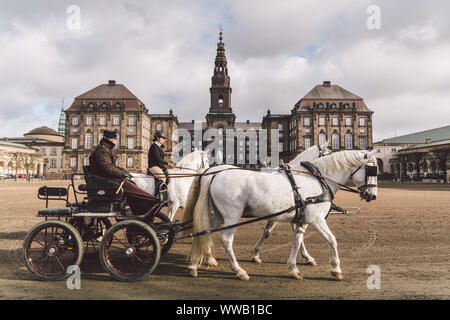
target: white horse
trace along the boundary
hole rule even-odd
[[[190,190],[184,213],[185,220],[193,217],[193,233],[209,230],[213,230],[223,223],[225,227],[238,223],[241,217],[262,217],[288,209],[294,205],[294,197],[292,187],[284,173],[277,174],[239,170],[230,170],[210,175],[206,175],[196,178]],[[332,180],[341,184],[345,183],[350,178],[359,189],[361,198],[370,201],[375,199],[377,194],[376,173],[376,160],[372,152],[352,150],[338,152],[312,161],[327,181],[333,195],[340,189],[340,185],[329,182]],[[339,280],[343,279],[338,255],[336,239],[329,229],[325,220],[331,205],[330,201],[307,204],[303,211],[302,224],[311,224],[327,241],[331,250],[331,272],[334,277]],[[211,254],[212,242],[211,235],[208,231],[205,235],[194,238],[191,250],[189,271],[192,276],[197,276],[197,267]],[[296,185],[301,187],[299,191],[303,199],[320,195],[323,191],[320,182],[315,176],[308,174],[294,174]],[[239,266],[232,248],[233,239],[237,228],[235,227],[223,231],[221,239],[231,265],[232,270],[236,272],[239,279],[248,280],[249,276],[246,271]],[[303,240],[305,228],[300,228],[299,232],[295,234],[288,264],[291,276],[297,279],[301,278],[296,262],[299,247]],[[295,210],[283,214],[270,219],[282,222],[292,222],[295,215]],[[214,203],[217,210],[211,207],[211,199]],[[306,170],[301,167],[292,169]],[[230,166],[221,166],[221,170]],[[375,176],[372,172],[375,167]]]
[[[331,153],[327,147],[329,142],[327,140],[318,147],[314,145],[301,153],[287,164],[291,167],[299,167],[301,162],[306,161],[312,161],[322,156],[327,155]],[[260,264],[262,261],[260,255],[262,245],[265,240],[269,237],[271,233],[279,222],[271,220],[273,221],[268,221],[262,234],[255,246],[253,252],[252,261]],[[318,264],[317,263],[314,258],[310,256],[305,246],[304,241],[301,242],[300,248],[301,256],[306,259],[307,263],[314,266]],[[300,224],[291,224],[294,232],[299,232]],[[303,226],[306,232],[307,225]]]
[[[168,197],[168,217],[172,222],[178,208],[183,208],[186,202],[190,186],[194,180],[194,176],[190,177],[176,177],[177,174],[182,174],[191,175],[196,173],[200,173],[209,167],[209,162],[207,152],[197,150],[182,158],[175,166],[174,168],[168,170],[169,175],[173,174],[167,187]],[[155,188],[154,177],[140,173],[132,173],[132,180],[141,188],[151,194],[154,194]]]

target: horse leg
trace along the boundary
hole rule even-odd
[[[314,266],[318,265],[317,264],[317,263],[313,257],[309,255],[308,251],[306,249],[304,238],[300,245],[300,249],[301,255],[304,259],[306,259],[307,264]],[[305,224],[301,226],[297,224],[296,223],[295,227],[294,232],[297,232],[298,229],[303,228],[304,228],[303,234],[304,233],[305,233],[308,226],[309,225]]]
[[[290,270],[290,274],[293,278],[298,279],[302,279],[302,277],[297,267],[297,256],[299,247],[301,247],[303,243],[304,235],[305,230],[306,232],[306,226],[308,225],[302,225],[294,224],[296,225],[292,225],[292,226],[294,233],[293,245],[291,249],[291,253],[287,263]]]
[[[329,245],[331,252],[331,261],[330,261],[332,268],[331,273],[336,279],[341,280],[343,279],[342,271],[340,267],[340,261],[338,256],[337,245],[336,239],[330,230],[324,219],[322,219],[313,223],[313,227],[326,239]]]
[[[173,221],[175,215],[179,207],[179,205],[178,201],[172,202],[173,201],[169,201],[168,206],[168,216],[171,222],[172,221]]]
[[[237,277],[242,280],[249,280],[249,277],[246,271],[240,267],[238,263],[234,253],[232,249],[232,245],[234,237],[234,233],[236,232],[236,228],[234,228],[223,231],[221,239],[227,255],[232,269],[234,271],[237,273]]]
[[[252,258],[253,261],[260,264],[262,262],[260,258],[260,253],[261,247],[263,243],[269,236],[277,224],[279,222],[273,221],[268,221],[262,234],[259,240],[255,246],[253,250],[254,254]]]

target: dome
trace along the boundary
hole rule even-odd
[[[52,135],[59,136],[59,135],[55,130],[45,126],[40,127],[36,128],[25,134],[24,135],[24,136],[31,135]]]

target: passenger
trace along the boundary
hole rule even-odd
[[[135,184],[129,180],[132,176],[123,168],[119,167],[115,164],[118,158],[115,152],[114,147],[117,142],[117,135],[115,131],[107,130],[103,130],[103,137],[99,144],[92,153],[89,159],[90,167],[90,171],[94,174],[113,180],[119,183],[124,182],[122,187],[128,203],[134,215],[141,215],[146,213],[154,206],[159,203],[158,199],[140,188]]]
[[[172,162],[168,162],[164,160],[164,153],[162,149],[164,148],[164,143],[166,138],[164,134],[160,131],[156,131],[155,135],[153,140],[154,142],[151,146],[148,153],[148,169],[147,174],[152,174],[155,178],[155,196],[160,198],[160,191],[168,182],[167,176],[168,174],[166,166],[173,168],[174,166]],[[164,192],[164,199],[166,195]]]

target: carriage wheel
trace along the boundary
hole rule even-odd
[[[161,256],[165,255],[171,248],[174,242],[175,237],[176,233],[174,229],[172,228],[171,224],[171,220],[166,215],[161,212],[157,212],[152,222],[144,220],[146,222],[154,229],[156,233],[160,243],[161,249]]]
[[[125,220],[114,225],[108,229],[104,236],[100,245],[100,260],[104,269],[115,278],[121,281],[140,281],[152,272],[159,263],[161,251],[157,235],[150,226],[141,221],[135,220]]]
[[[26,267],[32,274],[41,280],[48,281],[57,281],[63,279],[68,276],[67,272],[67,268],[72,265],[80,265],[83,257],[83,243],[80,235],[76,229],[68,223],[57,220],[51,220],[38,223],[27,235],[23,244],[23,254]]]
[[[73,218],[68,222],[72,225],[77,229],[85,243],[85,254],[90,253],[89,248],[90,246],[96,255],[97,249],[100,244],[103,237],[107,229],[109,229],[112,225],[109,219],[104,217],[102,218],[94,217],[86,219],[85,217],[76,217],[78,218]]]

